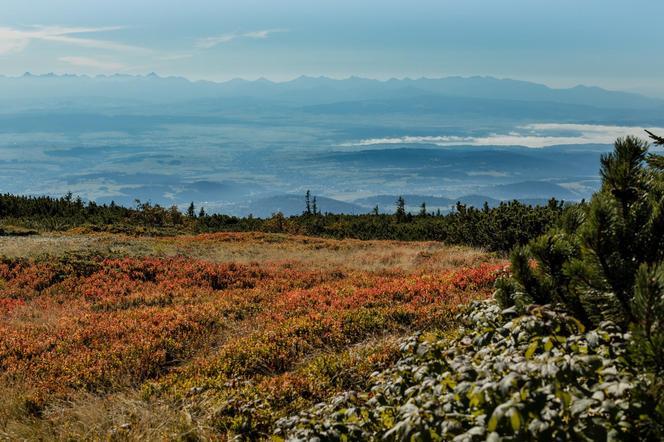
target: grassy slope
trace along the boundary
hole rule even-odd
[[[73,235],[0,238],[0,253],[13,258],[0,266],[0,386],[0,439],[143,439],[220,438],[239,433],[255,438],[267,435],[275,419],[325,399],[340,391],[366,387],[370,373],[391,365],[398,356],[398,339],[419,329],[450,329],[460,305],[489,294],[494,277],[504,263],[481,251],[432,243],[341,241],[270,234],[236,233],[169,238],[136,238],[113,235]]]

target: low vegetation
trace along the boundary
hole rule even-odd
[[[239,435],[251,439],[269,437],[276,421],[349,388],[367,385],[370,373],[390,366],[397,360],[400,339],[418,330],[452,330],[457,313],[468,301],[489,297],[495,278],[503,271],[505,263],[470,249],[450,249],[433,243],[395,243],[327,240],[268,234],[213,234],[194,237],[144,238],[115,237],[115,242],[143,242],[125,256],[104,256],[108,251],[90,246],[58,255],[5,258],[0,265],[0,369],[3,398],[0,407],[0,437],[11,439],[211,439]],[[269,244],[280,245],[258,262],[246,259],[255,251],[271,250]],[[361,252],[373,257],[375,262],[352,262]],[[206,255],[206,260],[180,254],[185,249]],[[174,256],[158,256],[169,246]],[[66,244],[70,237],[51,237]]]
[[[280,420],[275,434],[287,436],[289,440],[392,440],[586,440],[590,441],[634,439],[646,404],[633,399],[638,379],[624,359],[627,350],[625,336],[617,327],[607,324],[589,332],[574,318],[564,313],[543,307],[532,307],[527,314],[519,317],[512,311],[502,311],[493,301],[475,304],[463,318],[464,327],[459,332],[459,337],[451,341],[440,337],[417,336],[403,342],[401,358],[395,366],[373,377],[371,388],[365,392],[349,391],[296,416]]]

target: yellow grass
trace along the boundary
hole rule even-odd
[[[487,260],[487,252],[463,246],[450,246],[437,242],[363,241],[350,239],[338,240],[264,233],[220,233],[210,235],[166,237],[134,237],[112,234],[76,235],[59,234],[25,237],[0,237],[0,254],[9,257],[35,257],[41,255],[58,256],[74,252],[97,252],[104,255],[137,256],[176,256],[180,255],[217,262],[235,262],[239,263],[289,261],[317,269],[349,269],[365,271],[376,271],[395,269],[409,272],[445,270],[462,266],[470,266]]]

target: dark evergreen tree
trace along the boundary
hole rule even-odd
[[[427,212],[426,203],[424,202],[422,202],[420,207],[419,216],[421,217],[425,217],[427,216]]]
[[[657,155],[650,155],[647,161],[651,166],[660,170],[664,170],[664,157]],[[664,137],[659,136],[648,131],[646,131],[650,137],[656,145],[664,146]]]
[[[405,221],[407,217],[405,207],[405,201],[403,197],[399,196],[396,202],[396,210],[395,214],[396,216],[397,222],[403,222]]]
[[[203,218],[207,215],[206,214],[204,207],[201,207],[198,215],[199,218]]]
[[[195,207],[193,200],[188,207],[187,212],[187,216],[190,218],[196,218]]]
[[[312,214],[311,199],[311,195],[309,190],[307,190],[305,196],[305,214],[308,215]]]
[[[173,205],[168,209],[168,213],[171,223],[177,225],[181,225],[183,222],[183,217],[181,212],[177,206]]]
[[[602,188],[580,212],[571,213],[566,221],[576,230],[560,228],[530,243],[528,247],[514,252],[513,259],[516,279],[522,284],[526,293],[537,302],[559,302],[568,306],[578,317],[592,324],[607,318],[622,324],[630,324],[635,318],[632,308],[636,275],[642,265],[653,265],[664,259],[664,178],[662,171],[649,165],[648,158],[658,161],[658,157],[648,154],[648,144],[631,136],[617,141],[613,153],[601,157]],[[534,268],[526,263],[533,257],[539,264]]]

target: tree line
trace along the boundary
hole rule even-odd
[[[522,245],[556,225],[571,205],[553,199],[545,206],[533,206],[514,201],[504,202],[495,207],[476,208],[459,203],[450,213],[428,213],[424,204],[417,215],[406,212],[404,198],[398,198],[394,214],[384,214],[375,209],[371,213],[356,215],[321,213],[315,197],[308,191],[303,199],[303,211],[302,215],[286,217],[279,212],[268,218],[242,217],[206,212],[204,208],[197,209],[193,201],[183,213],[177,206],[166,207],[138,200],[133,208],[114,204],[98,204],[93,201],[86,202],[70,193],[62,197],[38,196],[0,195],[0,225],[19,226],[37,231],[61,231],[81,227],[96,231],[120,232],[134,234],[168,235],[173,234],[236,231],[257,231],[341,238],[400,240],[426,240],[468,245],[506,252],[516,245]]]

